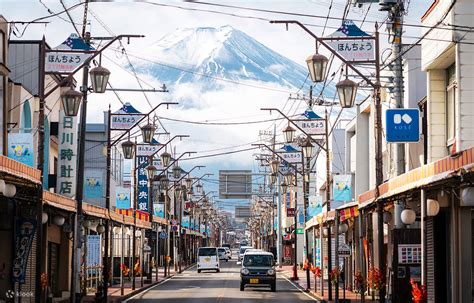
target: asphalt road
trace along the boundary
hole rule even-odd
[[[239,271],[240,267],[234,259],[228,262],[221,262],[221,273],[207,272],[201,272],[199,275],[194,267],[148,290],[133,297],[125,302],[155,302],[178,303],[209,303],[213,302],[224,303],[262,303],[267,302],[269,303],[314,302],[318,301],[298,289],[282,276],[278,275],[276,292],[271,292],[269,287],[247,287],[242,293],[239,288],[240,282],[240,275]]]

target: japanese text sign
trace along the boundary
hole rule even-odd
[[[82,65],[91,55],[87,53],[77,53],[56,51],[46,52],[45,65],[45,73],[70,73]]]
[[[146,172],[148,157],[146,156],[137,156],[136,158],[137,164],[139,168],[137,171],[137,183],[138,193],[137,200],[138,202],[137,209],[143,211],[148,211],[148,205],[149,201],[148,192],[148,178]]]
[[[77,127],[77,117],[69,117],[65,115],[63,110],[61,110],[59,119],[58,146],[58,161],[57,184],[57,193],[72,198],[76,195],[76,173],[77,151],[77,136],[78,132]]]
[[[310,135],[324,135],[326,131],[326,126],[325,119],[310,119],[306,120],[295,120],[295,121],[300,128],[306,133]]]

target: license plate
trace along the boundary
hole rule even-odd
[[[257,279],[253,278],[255,279],[250,279],[250,284],[258,284],[259,283],[259,279]]]

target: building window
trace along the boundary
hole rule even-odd
[[[447,78],[446,102],[446,119],[447,141],[447,145],[448,147],[452,146],[455,141],[455,132],[456,126],[455,115],[455,111],[456,81],[455,64],[452,64],[447,70],[447,75],[446,80]]]

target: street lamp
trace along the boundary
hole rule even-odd
[[[272,185],[276,183],[277,177],[278,176],[274,173],[270,173],[272,174],[269,174],[269,179],[271,185],[272,183]]]
[[[271,172],[274,173],[278,173],[280,164],[280,161],[279,161],[275,159],[276,160],[272,160],[270,163]]]
[[[287,181],[283,181],[280,185],[281,191],[282,193],[286,193],[287,192],[288,184],[285,182]]]
[[[293,183],[293,179],[294,175],[289,171],[284,174],[285,182],[287,186]]]
[[[296,131],[296,130],[289,125],[283,130],[283,133],[285,140],[286,143],[291,143],[293,142]]]
[[[179,179],[181,175],[181,171],[182,171],[180,166],[179,165],[175,165],[172,170],[174,178],[177,179]]]
[[[197,194],[200,194],[198,195],[202,194],[203,190],[203,187],[199,182],[196,186],[196,190]]]
[[[192,185],[193,179],[189,177],[185,179],[186,188],[189,190],[193,189],[192,188]]]
[[[169,184],[169,180],[167,176],[165,174],[164,177],[163,175],[159,181],[160,181],[160,187],[164,190],[166,190],[168,188]]]
[[[110,74],[109,70],[101,66],[98,66],[90,70],[90,74],[93,92],[98,93],[103,93],[105,92]]]
[[[313,151],[314,146],[312,144],[309,138],[309,136],[301,145],[304,157],[308,159],[311,158]]]
[[[125,160],[126,159],[132,159],[134,154],[134,151],[135,145],[130,139],[127,141],[122,143],[122,147]]]
[[[61,94],[61,97],[65,115],[68,116],[77,116],[82,99],[82,93],[79,92],[71,88],[65,92]]]
[[[165,152],[160,155],[162,165],[164,166],[162,167],[168,167],[171,159],[171,154],[169,154],[169,153],[165,151]]]
[[[323,82],[325,81],[327,65],[329,60],[328,59],[328,58],[323,55],[319,54],[316,49],[316,53],[313,55],[308,57],[306,61],[311,79],[314,82]]]
[[[149,180],[153,180],[154,176],[155,177],[157,170],[157,168],[153,165],[152,164],[147,167],[147,175],[149,179]]]
[[[353,107],[355,100],[357,92],[357,83],[347,78],[336,84],[336,88],[338,93],[340,104],[342,108],[349,108]]]
[[[141,129],[143,140],[146,143],[152,143],[153,138],[156,128],[154,125],[148,123],[148,124],[142,127],[141,128]]]

